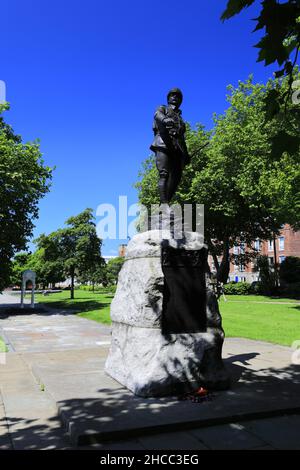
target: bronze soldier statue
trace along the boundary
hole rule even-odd
[[[169,204],[177,189],[180,182],[184,166],[190,162],[190,158],[185,141],[185,135],[186,127],[181,115],[181,110],[179,109],[183,99],[183,95],[180,89],[175,88],[170,90],[167,96],[168,106],[163,105],[158,108],[154,116],[153,130],[154,132],[154,140],[150,148],[156,153],[156,163],[159,174],[159,181],[158,186],[161,204]]]

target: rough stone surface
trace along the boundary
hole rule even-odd
[[[161,323],[164,279],[161,267],[161,248],[163,240],[166,240],[169,233],[157,230],[139,234],[132,239],[128,245],[126,259],[119,276],[118,286],[115,297],[111,305],[112,331],[112,342],[105,369],[108,374],[137,395],[144,396],[163,396],[194,389],[202,385],[220,389],[229,387],[229,379],[221,358],[221,353],[224,336],[217,301],[212,291],[207,286],[207,327],[206,332],[200,333],[172,334],[166,336],[161,333]],[[194,250],[203,248],[202,240],[198,233],[185,233],[185,238],[180,240],[169,240],[168,244],[174,248]]]
[[[130,259],[126,260],[119,275],[117,292],[111,304],[111,321],[144,328],[160,327],[162,307],[164,278],[159,257],[142,258]]]
[[[160,258],[161,254],[161,242],[168,240],[168,245],[174,248],[183,248],[187,250],[196,250],[200,249],[204,246],[202,234],[195,232],[185,232],[184,238],[176,239],[172,238],[170,231],[166,230],[150,230],[152,231],[143,232],[135,235],[129,243],[126,250],[126,259],[156,257]]]

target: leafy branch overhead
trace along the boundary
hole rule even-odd
[[[253,20],[257,22],[254,31],[256,31],[264,29],[265,34],[255,46],[259,49],[258,61],[264,61],[266,66],[267,65],[277,62],[280,66],[284,65],[283,69],[277,72],[277,77],[283,76],[285,73],[290,74],[293,68],[293,64],[290,59],[293,52],[297,55],[300,44],[300,4],[299,0],[290,0],[280,4],[277,0],[262,0],[260,15]],[[232,17],[251,5],[256,1],[254,0],[229,0],[226,8],[221,17],[223,21]]]
[[[297,64],[300,41],[300,0],[290,0],[280,3],[276,0],[263,0],[261,3],[260,15],[254,19],[256,25],[253,32],[264,30],[264,35],[254,47],[259,48],[258,61],[263,61],[265,66],[276,63],[281,67],[275,74],[275,78],[280,79],[286,75],[288,78],[288,86],[283,95],[278,86],[267,91],[265,98],[266,121],[273,119],[274,116],[278,115],[279,132],[274,136],[272,145],[274,153],[274,156],[278,156],[279,152],[289,152],[300,146],[300,136],[292,136],[291,120],[287,114],[287,109],[289,102],[293,102],[294,110],[289,112],[294,114],[299,119],[299,100],[292,101],[294,85],[295,85],[295,68]],[[221,17],[223,21],[228,19],[239,13],[244,9],[255,3],[255,0],[229,0],[226,8]],[[291,124],[288,131],[280,129],[284,120]]]

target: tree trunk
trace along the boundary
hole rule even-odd
[[[217,280],[222,283],[226,285],[228,278],[230,270],[230,261],[229,244],[229,240],[225,238],[224,243],[224,248],[223,257],[218,269],[217,274]]]
[[[72,267],[71,274],[71,285],[70,298],[73,299],[74,299],[74,281],[75,273],[73,268]]]
[[[277,257],[276,240],[276,236],[277,235],[273,234],[273,241],[274,259],[274,264],[275,282],[275,289],[277,290],[279,285],[278,278],[278,266]]]
[[[213,243],[212,243],[211,239],[208,239],[207,242],[209,250],[210,253],[213,258],[214,263],[216,271],[218,272],[219,270],[219,263],[218,258],[215,252]]]

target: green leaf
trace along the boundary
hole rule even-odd
[[[279,91],[280,90],[272,89],[267,92],[265,97],[264,100],[264,110],[266,115],[265,118],[265,122],[271,120],[274,116],[280,112],[280,99],[281,95]]]
[[[226,10],[223,12],[221,18],[223,21],[230,18],[239,13],[243,9],[248,7],[252,4],[253,4],[255,0],[229,0],[227,4]]]
[[[272,157],[277,160],[281,157],[284,152],[286,152],[290,154],[294,154],[299,151],[300,141],[300,137],[290,134],[283,130],[281,130],[271,139],[272,149]]]
[[[271,36],[267,34],[253,47],[260,48],[258,59],[257,61],[265,61],[265,65],[269,65],[272,63],[277,61],[279,65],[283,64],[288,58],[288,54],[287,49],[283,46],[282,39],[279,35],[275,35]]]
[[[275,76],[276,78],[280,78],[280,77],[284,76],[285,72],[285,68],[284,68],[280,70],[275,72]]]

